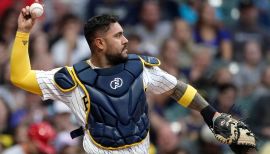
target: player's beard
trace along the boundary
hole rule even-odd
[[[116,65],[121,63],[125,63],[128,59],[128,58],[124,52],[124,50],[127,48],[123,48],[123,50],[119,53],[113,53],[115,54],[107,53],[106,56],[107,60],[109,61],[111,65]]]

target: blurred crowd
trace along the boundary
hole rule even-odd
[[[93,16],[103,14],[112,14],[117,15],[129,41],[129,53],[133,53],[154,56],[160,59],[162,69],[197,88],[201,95],[220,112],[232,114],[236,118],[245,121],[256,134],[258,139],[258,148],[261,153],[270,153],[270,85],[270,0],[234,0],[230,1],[220,0],[76,0],[40,0],[45,6],[45,13],[37,22],[31,33],[29,48],[32,69],[46,70],[67,65],[70,66],[78,61],[87,59],[91,56],[91,52],[83,35],[82,30],[85,21]],[[69,109],[61,102],[50,100],[42,102],[40,97],[21,90],[13,86],[9,80],[9,58],[17,27],[17,17],[22,7],[31,4],[35,0],[1,0],[0,7],[0,153],[5,150],[6,154],[14,153],[21,154],[17,151],[33,151],[39,153],[49,153],[53,151],[60,154],[75,154],[84,153],[81,139],[72,140],[68,133],[77,127],[77,124]],[[199,112],[194,111],[183,108],[173,100],[163,95],[156,96],[152,94],[148,94],[151,109],[150,113],[152,126],[150,133],[151,137],[150,154],[230,154],[231,152],[227,146],[218,143],[204,122]]]

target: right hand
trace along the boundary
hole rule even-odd
[[[22,8],[21,12],[18,19],[18,31],[28,33],[30,32],[35,23],[35,19],[31,17],[30,12],[30,7],[28,6],[24,7],[26,8]]]

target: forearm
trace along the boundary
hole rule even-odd
[[[180,104],[186,107],[199,111],[207,124],[211,129],[216,139],[222,143],[229,144],[231,149],[238,154],[247,154],[256,153],[256,141],[254,135],[243,122],[240,122],[232,118],[231,115],[226,114],[222,114],[218,112],[205,101],[197,92],[193,87],[182,82],[178,80],[177,86],[171,91],[171,97],[175,99]]]
[[[170,96],[174,99],[180,104],[185,107],[199,111],[202,115],[205,121],[208,125],[211,125],[212,121],[212,120],[217,112],[216,111],[213,107],[211,107],[205,99],[198,93],[196,89],[195,89],[191,86],[181,81],[178,81],[176,86],[171,92]]]
[[[199,111],[200,111],[209,105],[207,101],[203,98],[202,97],[195,89],[193,89],[188,92],[187,91],[188,87],[189,86],[185,83],[181,81],[178,81],[178,82],[171,95],[171,97],[177,101],[182,105],[185,107]],[[187,97],[189,97],[190,100],[185,99],[186,100],[182,100],[185,98],[183,98],[184,94]],[[190,90],[193,87],[189,87]],[[187,94],[186,94],[186,92],[189,93]]]
[[[41,91],[37,82],[36,78],[36,74],[34,70],[31,70],[31,66],[28,51],[29,37],[29,33],[27,33],[17,32],[15,40],[13,45],[12,54],[11,52],[10,66],[11,70],[10,71],[10,78],[12,83],[17,86],[27,91],[37,94],[41,95]]]

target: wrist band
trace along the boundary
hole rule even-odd
[[[203,117],[205,122],[206,122],[208,126],[212,127],[213,123],[213,122],[212,120],[216,112],[217,112],[212,106],[208,105],[208,106],[201,110],[201,112],[200,112]]]
[[[185,92],[182,97],[178,100],[178,103],[185,107],[189,107],[187,106],[191,103],[197,92],[197,90],[191,86],[189,85],[187,85],[187,88]]]

